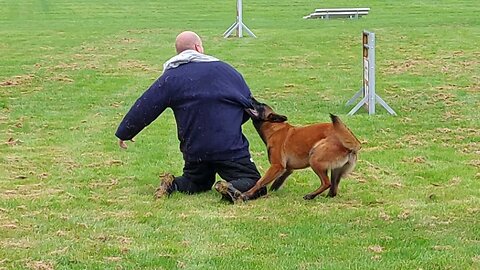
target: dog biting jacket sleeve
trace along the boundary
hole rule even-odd
[[[240,73],[226,63],[221,61],[211,62],[191,62],[165,71],[137,100],[121,122],[115,134],[120,140],[130,140],[152,122],[167,108],[172,108],[177,126],[177,135],[180,142],[180,149],[186,161],[193,161],[233,160],[249,156],[248,141],[242,132],[241,126],[250,118],[243,109],[251,107],[250,99],[251,91]]]

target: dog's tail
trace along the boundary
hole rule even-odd
[[[354,152],[358,152],[361,148],[361,144],[360,142],[350,130],[340,119],[337,115],[330,114],[330,118],[331,118],[334,130],[334,132],[336,136],[340,141],[344,147],[353,151]]]

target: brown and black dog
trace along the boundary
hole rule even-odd
[[[287,123],[287,117],[274,112],[271,107],[252,98],[253,109],[246,110],[251,117],[254,125],[258,133],[267,147],[269,161],[271,165],[263,177],[252,188],[241,195],[241,200],[248,200],[257,190],[273,181],[270,190],[277,190],[294,170],[306,168],[310,166],[320,178],[321,184],[318,189],[304,196],[308,200],[313,199],[327,189],[330,188],[328,196],[332,197],[336,196],[340,179],[353,170],[357,159],[357,153],[361,147],[361,143],[337,116],[330,114],[332,123],[321,123],[299,127],[293,126]],[[326,174],[331,170],[331,180]]]

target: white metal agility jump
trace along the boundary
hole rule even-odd
[[[251,36],[256,38],[256,37],[253,33],[243,22],[243,13],[242,0],[237,0],[237,4],[236,11],[237,11],[236,20],[223,34],[224,38],[228,37],[236,30],[238,37],[243,37],[243,30],[245,30]]]
[[[377,101],[380,104],[392,115],[396,115],[395,111],[378,95],[375,92],[375,33],[364,30],[362,34],[363,66],[363,83],[362,87],[347,103],[347,105],[351,105],[358,98],[362,96],[361,100],[347,115],[352,115],[358,111],[361,106],[365,105],[368,107],[368,111],[369,115],[375,114],[375,105]]]

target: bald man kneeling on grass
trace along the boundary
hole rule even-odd
[[[133,105],[120,124],[115,134],[119,139],[119,146],[126,149],[127,145],[125,141],[131,140],[142,130],[152,122],[167,108],[172,108],[175,117],[180,148],[185,162],[182,175],[176,177],[169,173],[161,175],[161,183],[155,194],[157,198],[168,196],[175,191],[192,194],[211,190],[212,186],[226,199],[232,202],[236,202],[241,193],[251,189],[261,176],[251,158],[248,141],[242,132],[242,126],[249,118],[244,109],[253,107],[250,102],[251,92],[241,74],[228,64],[204,53],[202,41],[196,33],[187,30],[177,36],[175,45],[177,54],[165,63],[163,73]],[[265,195],[267,191],[264,187],[254,198]],[[215,183],[216,173],[223,179]]]

